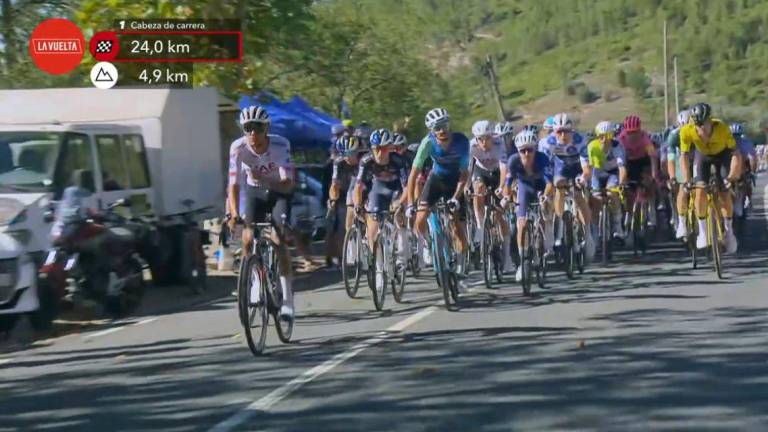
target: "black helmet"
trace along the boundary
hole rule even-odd
[[[711,106],[705,103],[696,103],[690,110],[690,116],[693,121],[697,126],[701,126],[707,120],[711,118]]]

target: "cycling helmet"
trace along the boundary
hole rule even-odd
[[[405,135],[399,133],[395,133],[393,134],[392,145],[393,145],[397,147],[402,147],[406,145],[407,141]]]
[[[391,132],[387,129],[382,128],[374,131],[370,136],[370,141],[371,147],[389,146],[393,144],[393,136]]]
[[[590,142],[596,138],[596,134],[592,131],[588,131],[585,135],[587,142]]]
[[[255,122],[256,123],[261,123],[270,124],[270,118],[266,110],[260,106],[253,105],[242,109],[240,113],[240,117],[239,121],[241,126],[247,123]]]
[[[638,115],[628,115],[624,120],[623,129],[629,132],[639,131],[641,128],[641,121]]]
[[[661,146],[661,145],[663,141],[663,136],[660,132],[655,132],[650,134],[650,138],[653,143],[657,146]]]
[[[558,113],[553,118],[553,128],[555,131],[564,130],[569,131],[573,129],[573,123],[569,116],[565,113]]]
[[[346,119],[342,121],[342,125],[346,128],[352,128],[353,126],[353,124],[352,120],[348,119]]]
[[[538,138],[532,131],[528,130],[523,130],[515,136],[515,145],[519,151],[526,148],[537,148]]]
[[[494,128],[494,135],[501,137],[508,135],[512,133],[514,128],[511,122],[505,121],[496,124]]]
[[[450,118],[448,113],[445,109],[441,108],[434,108],[427,113],[425,119],[425,124],[428,129],[433,129],[437,124],[448,121]]]
[[[345,127],[341,124],[333,124],[331,128],[331,133],[334,135],[339,135],[343,133],[345,129]]]
[[[744,131],[744,127],[742,123],[734,122],[730,124],[730,130],[731,132],[734,136],[738,136],[743,135]]]
[[[623,131],[623,124],[621,123],[617,123],[613,125],[613,127],[614,135],[617,136]]]
[[[361,144],[359,138],[354,136],[342,136],[337,140],[336,144],[336,148],[339,153],[344,154],[349,154],[361,150]]]
[[[477,138],[484,136],[490,136],[494,134],[494,127],[493,123],[487,120],[481,120],[474,123],[472,127],[472,134]]]
[[[596,126],[594,131],[595,135],[599,136],[609,134],[613,134],[613,125],[611,122],[607,121],[600,121]]]
[[[522,130],[527,130],[531,131],[535,134],[538,135],[539,131],[539,126],[535,124],[528,124],[523,126]]]
[[[421,144],[422,143],[412,143],[408,145],[408,150],[413,152],[416,153]]]
[[[677,123],[679,127],[681,127],[688,123],[690,118],[690,111],[688,110],[683,110],[678,113],[677,118]]]
[[[711,118],[711,106],[705,103],[696,103],[690,110],[690,115],[694,123],[699,126],[703,125],[706,121]]]
[[[365,124],[361,124],[355,129],[354,134],[356,136],[364,139],[370,136],[373,131],[373,129],[369,126]]]
[[[543,122],[542,127],[543,130],[550,132],[553,130],[554,126],[554,117],[550,116]]]

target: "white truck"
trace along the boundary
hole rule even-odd
[[[65,187],[69,186],[75,170],[93,170],[95,185],[89,206],[102,209],[121,198],[130,198],[134,214],[151,213],[157,218],[167,254],[160,262],[152,263],[153,277],[173,277],[155,273],[173,271],[173,252],[180,249],[173,243],[173,224],[190,223],[177,218],[169,219],[165,217],[190,210],[208,208],[213,216],[223,213],[225,183],[222,139],[229,139],[225,125],[220,129],[220,114],[233,118],[238,107],[222,104],[216,89],[122,89],[71,88],[65,89],[15,90],[0,91],[0,235],[5,235],[0,254],[0,332],[4,317],[24,312],[16,306],[32,304],[37,301],[21,302],[23,295],[35,295],[33,286],[19,286],[20,263],[32,261],[39,266],[50,246],[51,210]]]

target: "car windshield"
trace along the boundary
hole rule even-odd
[[[61,146],[63,133],[39,132],[0,132],[0,192],[17,191],[48,191],[53,183],[53,178],[56,162]]]

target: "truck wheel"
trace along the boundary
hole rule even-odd
[[[10,332],[15,326],[16,322],[19,316],[15,314],[9,314],[7,315],[0,315],[0,334]]]
[[[47,331],[51,329],[53,320],[59,315],[59,299],[47,279],[44,277],[38,279],[37,292],[40,305],[37,311],[29,313],[29,320],[34,330],[39,331]]]

